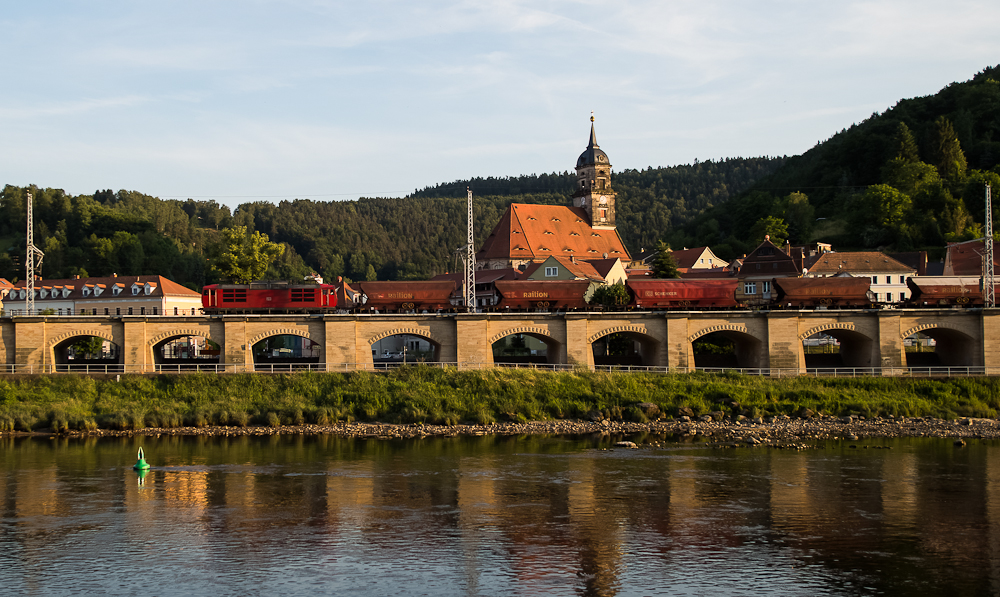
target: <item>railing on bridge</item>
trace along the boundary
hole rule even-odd
[[[497,368],[524,369],[567,372],[587,370],[585,366],[569,364],[454,362],[424,362],[418,363],[380,362],[376,363],[339,363],[329,367],[324,363],[230,364],[207,364],[201,363],[175,364],[133,365],[112,364],[0,365],[0,374],[13,375],[69,374],[97,375],[191,373],[261,373],[374,371],[383,372],[405,366],[419,366],[439,368],[456,368],[478,370]],[[800,376],[825,377],[966,377],[1000,375],[1000,367],[898,367],[854,368],[725,368],[711,367],[677,368],[625,365],[599,365],[589,370],[602,372],[633,373],[676,374],[694,373],[731,374],[770,377],[796,377]]]

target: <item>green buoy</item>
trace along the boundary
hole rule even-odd
[[[149,469],[150,465],[145,461],[144,456],[143,449],[140,447],[138,450],[138,459],[132,469],[143,471]]]

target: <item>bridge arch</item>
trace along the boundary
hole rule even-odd
[[[688,367],[753,368],[767,367],[769,362],[766,342],[756,336],[743,324],[724,323],[707,326],[689,335]]]
[[[221,361],[221,343],[211,337],[209,330],[205,328],[193,327],[170,330],[152,336],[147,343],[146,347],[147,355],[152,355],[152,362],[157,366],[157,370],[166,372],[173,371],[195,370],[206,366],[212,371]],[[201,337],[202,341],[193,340]]]
[[[588,342],[593,355],[595,365],[619,366],[623,365],[646,366],[656,366],[660,363],[661,342],[651,335],[647,327],[640,324],[621,324],[602,329],[588,337]]]
[[[98,327],[67,331],[57,335],[48,341],[47,351],[57,370],[73,371],[78,367],[82,370],[104,367],[116,367],[122,363],[122,347],[116,343],[109,329]],[[100,342],[85,354],[78,354],[74,346],[78,339],[85,338],[99,338]],[[119,369],[105,369],[111,373]]]
[[[808,329],[798,335],[803,356],[803,361],[807,369],[842,368],[864,368],[877,366],[875,351],[876,341],[860,331],[853,322],[828,322]]]
[[[415,327],[399,327],[384,330],[366,339],[370,349],[370,355],[373,363],[411,362],[436,362],[440,360],[442,351],[442,344],[437,335],[427,328]]]
[[[936,366],[949,367],[978,366],[983,364],[980,349],[981,343],[958,326],[947,322],[940,323],[926,323],[913,326],[900,334],[904,344],[906,365],[910,367],[932,367]]]
[[[565,347],[551,333],[546,327],[534,325],[523,325],[504,329],[495,333],[488,338],[493,364],[560,364],[565,362]]]
[[[322,344],[313,341],[308,329],[295,327],[296,328],[274,328],[258,334],[250,339],[248,343],[253,361],[255,370],[264,371],[293,370],[304,366],[314,366],[321,362],[323,357]]]

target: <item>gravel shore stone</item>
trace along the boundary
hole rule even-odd
[[[866,419],[859,417],[834,417],[815,414],[810,418],[791,418],[784,415],[767,419],[725,418],[718,420],[709,414],[694,419],[686,415],[679,418],[641,423],[619,421],[559,420],[547,421],[444,425],[412,424],[390,424],[374,422],[343,422],[326,425],[311,424],[273,427],[239,426],[151,428],[133,431],[100,429],[89,432],[66,432],[57,434],[44,430],[32,432],[5,432],[0,435],[8,437],[31,436],[90,437],[168,436],[249,436],[327,434],[345,437],[384,439],[496,435],[501,436],[534,434],[561,435],[595,434],[613,436],[644,434],[674,436],[678,442],[694,437],[711,438],[713,444],[721,446],[751,446],[794,447],[826,440],[845,440],[854,441],[878,438],[924,437],[959,439],[1000,439],[1000,420],[969,418],[946,420],[929,418],[885,417]]]

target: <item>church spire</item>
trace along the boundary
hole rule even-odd
[[[610,176],[612,168],[607,155],[597,144],[593,113],[592,111],[590,139],[587,149],[579,156],[576,167],[577,175],[577,188],[574,197],[574,206],[583,208],[590,218],[592,227],[596,228],[615,229],[615,193],[612,189]]]

